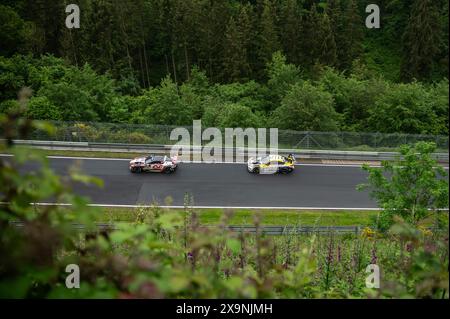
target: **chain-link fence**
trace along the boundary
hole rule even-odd
[[[420,141],[435,142],[439,151],[447,152],[449,144],[448,136],[405,134],[392,134],[345,132],[319,132],[278,130],[278,143],[280,149],[354,150],[369,151],[391,151],[404,144],[413,144]],[[33,132],[30,139],[37,140],[106,143],[145,144],[157,144],[170,145],[176,143],[176,140],[170,140],[170,133],[178,126],[154,125],[144,125],[101,123],[52,122],[56,129],[56,134],[51,135],[39,130]],[[266,129],[266,140],[269,147],[269,129]],[[193,126],[185,126],[192,135]],[[203,141],[204,145],[211,141]]]

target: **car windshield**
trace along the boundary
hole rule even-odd
[[[268,164],[270,162],[270,158],[269,156],[265,156],[267,157],[263,157],[261,160],[261,163],[264,164]]]

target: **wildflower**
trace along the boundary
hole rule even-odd
[[[424,246],[424,249],[426,253],[428,253],[432,254],[436,252],[437,251],[437,247],[435,243],[431,242],[426,242]]]
[[[338,247],[337,258],[338,262],[342,261],[341,260],[341,247],[339,243]]]
[[[365,227],[362,231],[362,237],[366,238],[370,240],[375,238],[377,233],[375,233],[377,232],[369,227]]]
[[[334,258],[333,249],[332,250],[332,246],[331,243],[328,250],[328,254],[326,258],[327,264],[331,264],[333,262]]]
[[[421,234],[425,237],[429,237],[433,235],[432,231],[429,229],[421,225],[421,226],[418,227],[419,230]]]
[[[406,251],[408,252],[412,252],[413,248],[413,244],[409,242],[409,243],[406,244]]]
[[[376,252],[377,254],[376,246],[374,245],[371,251],[371,264],[377,264],[377,256]]]

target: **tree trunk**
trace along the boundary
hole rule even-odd
[[[185,58],[186,74],[186,78],[188,82],[190,79],[190,73],[189,62],[187,48],[186,42],[184,42],[184,50]]]

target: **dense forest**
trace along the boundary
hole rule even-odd
[[[227,0],[76,0],[81,10],[80,29],[68,29],[65,25],[67,0],[0,0],[0,113],[19,107],[16,98],[19,89],[26,86],[34,90],[27,111],[30,118],[55,120],[184,125],[190,125],[193,119],[203,119],[204,125],[224,127],[275,127],[294,130],[396,132],[448,135],[448,0],[255,0],[249,1]],[[381,29],[369,29],[365,27],[366,5],[377,3],[381,10]]]

